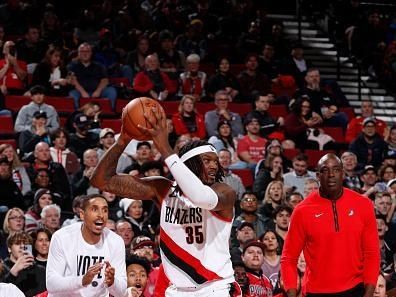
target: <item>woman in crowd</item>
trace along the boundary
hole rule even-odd
[[[264,197],[265,191],[270,183],[274,181],[283,181],[283,158],[279,155],[268,154],[263,162],[261,167],[258,172],[253,184],[253,191],[256,193],[260,200]]]
[[[23,210],[19,208],[10,208],[6,213],[4,219],[2,232],[0,234],[0,258],[4,259],[8,254],[7,246],[6,241],[9,236],[15,233],[23,231],[25,226],[25,219]]]
[[[31,190],[31,183],[24,166],[22,164],[16,152],[12,146],[13,145],[7,144],[1,144],[0,147],[0,154],[4,154],[12,165],[12,174],[14,182],[17,184],[23,195],[24,195]]]
[[[295,143],[297,148],[304,149],[319,149],[318,144],[315,142],[308,139],[309,128],[313,128],[316,127],[323,122],[322,118],[316,113],[312,111],[311,103],[307,97],[303,97],[296,100],[296,102],[292,105],[291,112],[286,117],[284,126],[285,130],[286,138],[292,139]]]
[[[285,203],[286,199],[283,182],[278,180],[277,180],[270,182],[267,188],[266,189],[263,202],[263,206],[259,209],[259,213],[260,213],[267,218],[272,218],[272,214],[275,208],[280,205]]]
[[[144,35],[143,35],[138,38],[138,40],[137,45],[135,50],[128,53],[126,61],[126,64],[130,66],[134,72],[135,73],[145,70],[145,59],[150,53],[150,42],[148,37]]]
[[[237,79],[235,75],[230,72],[230,63],[227,58],[223,57],[219,61],[218,67],[215,74],[209,79],[207,87],[208,95],[213,99],[215,93],[220,90],[225,90],[229,94],[233,102],[235,98],[239,93],[239,84]]]
[[[379,181],[384,182],[382,183],[386,184],[391,180],[395,178],[396,178],[396,167],[389,164],[384,164],[379,168],[378,173]]]
[[[46,188],[41,188],[36,191],[32,207],[29,208],[25,215],[26,224],[25,229],[26,232],[30,233],[36,230],[40,227],[41,223],[41,212],[44,207],[53,203],[53,193],[49,190]]]
[[[145,220],[143,209],[143,204],[141,200],[130,199],[128,198],[123,198],[120,202],[120,206],[123,208],[124,212],[125,219],[126,219],[131,223],[133,231],[135,235],[135,237],[141,235],[151,235],[148,229],[148,227],[145,223],[144,218]]]
[[[280,264],[279,245],[275,232],[271,230],[266,230],[260,237],[260,241],[265,245],[264,256],[264,262],[262,266],[262,270],[264,275],[269,278],[274,288],[278,280],[278,276],[280,268]]]
[[[41,228],[31,234],[31,236],[33,240],[33,253],[35,257],[35,262],[39,265],[40,265],[46,268],[49,249],[49,247],[52,235],[50,231],[46,229]]]
[[[218,135],[213,136],[209,138],[208,142],[212,144],[216,149],[218,153],[222,149],[228,149],[231,153],[231,164],[228,169],[242,169],[247,168],[247,163],[240,160],[238,156],[236,146],[237,148],[237,140],[232,137],[231,130],[231,124],[227,121],[220,121],[217,127]]]
[[[37,66],[33,73],[32,85],[41,85],[45,87],[47,95],[58,96],[65,96],[68,94],[70,82],[70,78],[67,73],[66,66],[65,68],[63,64],[62,53],[62,49],[57,47],[50,46],[46,53],[44,58]]]
[[[197,111],[195,107],[195,98],[190,95],[184,95],[181,100],[178,108],[178,112],[172,116],[172,120],[175,131],[177,135],[181,135],[188,134],[195,140],[204,139],[206,135],[206,130],[204,121],[204,117],[199,113]]]

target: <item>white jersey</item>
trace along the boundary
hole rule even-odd
[[[190,200],[183,196],[169,194],[163,201],[161,207],[161,230],[160,237],[161,257],[165,273],[173,285],[179,288],[193,289],[202,287],[214,282],[232,283],[234,279],[232,265],[229,250],[229,241],[232,224],[232,219],[221,218],[217,213],[194,206]]]
[[[58,230],[53,234],[50,245],[46,271],[46,282],[49,297],[59,297],[63,296],[74,297],[74,296],[95,297],[109,296],[109,293],[116,297],[126,296],[126,277],[125,248],[122,238],[107,228],[104,228],[101,239],[98,243],[93,245],[89,244],[83,239],[81,229],[83,223],[76,223]],[[99,274],[95,276],[91,284],[86,287],[82,287],[82,277],[87,272],[88,268],[98,262],[103,262],[108,260],[110,265],[115,268],[115,278],[114,283],[111,287],[107,287],[104,282],[105,278],[104,273],[104,267]]]

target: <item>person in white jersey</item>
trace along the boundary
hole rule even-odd
[[[108,219],[108,205],[104,196],[97,194],[86,195],[82,200],[82,205],[80,213],[81,222],[76,223],[63,228],[57,231],[53,234],[49,249],[46,272],[46,281],[48,297],[61,297],[65,296],[72,297],[76,296],[93,297],[108,297],[110,293],[113,297],[124,297],[127,289],[126,275],[125,252],[124,244],[122,238],[112,231],[105,227]]]
[[[129,197],[135,199],[151,199],[157,203],[161,210],[160,225],[160,241],[161,257],[165,273],[170,282],[170,286],[166,290],[165,297],[184,296],[205,296],[228,297],[230,285],[234,282],[233,270],[229,252],[229,239],[233,217],[233,207],[236,197],[235,191],[225,183],[221,183],[223,172],[220,166],[215,147],[203,141],[194,141],[183,146],[177,156],[169,145],[165,117],[162,113],[152,110],[158,120],[156,124],[147,117],[151,124],[153,129],[139,128],[151,136],[156,148],[158,149],[176,182],[160,177],[139,178],[128,175],[116,175],[117,161],[132,137],[127,134],[122,127],[120,136],[117,141],[105,154],[96,168],[91,178],[91,183],[100,189],[111,192],[123,197]]]

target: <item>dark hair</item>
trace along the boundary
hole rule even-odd
[[[310,105],[310,111],[311,111],[309,115],[306,116],[311,117],[312,110],[312,106],[311,102],[307,96],[301,96],[294,102],[291,108],[292,112],[298,116],[300,116],[302,112],[302,105],[304,102],[308,102]]]
[[[293,163],[295,161],[303,161],[308,162],[308,156],[306,154],[302,153],[298,154],[292,159]]]
[[[147,141],[140,141],[142,142],[138,142],[136,148],[136,150],[140,149],[140,147],[144,146],[148,146],[151,150],[151,144]]]
[[[63,66],[63,49],[59,47],[51,45],[50,45],[47,51],[46,52],[44,57],[42,61],[43,62],[49,65],[51,65],[51,57],[54,53],[59,52],[61,58],[59,62],[59,66]]]
[[[163,176],[164,174],[164,170],[162,162],[153,160],[149,160],[151,161],[147,161],[142,164],[141,167],[140,171],[143,173],[144,173],[152,169],[157,169],[160,171],[160,175]]]
[[[65,129],[60,127],[53,131],[50,136],[51,136],[51,141],[54,142],[57,137],[58,139],[61,135],[62,132],[65,136],[66,140],[66,147],[69,142],[70,138],[69,134]]]
[[[274,209],[274,210],[272,214],[274,219],[275,219],[278,214],[283,211],[287,211],[290,215],[292,214],[293,210],[290,206],[283,204],[278,206]]]
[[[39,232],[40,233],[45,233],[50,241],[51,241],[52,235],[51,231],[45,228],[39,228],[39,229],[30,233],[31,238],[32,236],[33,244],[32,242],[33,248],[33,252],[36,257],[37,253],[37,252],[35,248],[34,247],[38,237]]]
[[[135,255],[131,255],[127,257],[126,262],[126,267],[127,269],[129,265],[136,264],[142,266],[145,270],[147,274],[147,278],[151,270],[151,265],[147,259]]]
[[[106,199],[103,195],[99,194],[90,194],[80,198],[82,199],[81,206],[82,209],[85,210],[87,206],[88,206],[91,199],[97,198],[101,198],[105,200],[107,204],[107,200]]]
[[[267,229],[259,236],[259,240],[262,242],[263,240],[265,235],[270,232],[274,234],[276,238],[277,242],[278,240],[278,238],[276,233],[275,230],[271,229]]]
[[[7,247],[10,248],[14,244],[18,244],[23,243],[32,244],[33,241],[31,236],[26,232],[22,232],[17,232],[8,236],[7,241]]]
[[[225,148],[231,147],[232,148],[235,150],[235,147],[232,135],[232,132],[230,134],[224,141],[223,137],[220,134],[220,127],[224,125],[228,125],[232,131],[232,129],[232,127],[230,122],[225,120],[221,121],[219,121],[217,127],[218,134],[218,138],[223,144]]]

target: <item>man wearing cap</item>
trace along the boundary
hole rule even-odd
[[[51,139],[47,132],[48,132],[47,127],[46,129],[47,116],[46,112],[40,110],[35,112],[34,111],[32,122],[31,129],[22,131],[19,136],[19,147],[22,153],[29,153],[33,151],[37,143],[41,142],[45,142],[51,145]]]
[[[258,240],[253,240],[245,244],[242,255],[242,260],[245,265],[246,269],[246,274],[249,280],[249,295],[257,297],[272,297],[272,292],[273,288],[271,283],[269,279],[264,275],[261,268],[264,262],[265,245]]]
[[[260,127],[259,121],[253,117],[245,117],[244,124],[247,134],[238,141],[237,152],[240,159],[245,162],[248,163],[248,167],[254,171],[255,168],[258,162],[265,157],[265,147],[268,139],[261,137],[259,133]]]
[[[351,119],[348,125],[345,136],[345,141],[348,143],[352,142],[355,138],[359,136],[363,129],[363,121],[367,118],[374,118],[376,126],[376,132],[383,138],[387,129],[387,124],[383,121],[381,119],[375,118],[373,104],[372,102],[366,99],[367,100],[362,100],[361,105],[361,115]]]
[[[41,112],[46,114],[47,119],[45,127],[48,133],[52,132],[59,127],[59,117],[54,107],[45,103],[45,91],[43,87],[39,85],[37,85],[30,88],[31,98],[32,101],[28,104],[23,106],[18,113],[15,123],[15,132],[21,132],[25,130],[32,130],[32,124],[35,112]]]
[[[70,134],[70,144],[69,149],[74,152],[75,152],[78,157],[82,160],[84,152],[88,149],[96,148],[98,141],[98,136],[96,133],[89,131],[91,123],[91,121],[85,114],[81,113],[77,113],[73,119],[73,126],[76,130],[76,132]]]
[[[373,193],[367,193],[369,191],[373,188],[378,179],[377,172],[374,166],[372,165],[366,165],[363,169],[360,174],[360,179],[363,183],[362,187],[361,188],[361,192],[367,194],[365,195],[369,196]]]
[[[232,112],[228,109],[228,105],[231,100],[231,98],[228,93],[224,90],[218,90],[215,95],[215,101],[216,109],[205,112],[205,124],[208,138],[212,136],[217,135],[217,127],[219,122],[226,121],[230,123],[231,127],[231,133],[233,137],[236,137],[244,134],[241,118],[239,114]]]
[[[375,118],[368,118],[364,119],[362,132],[353,141],[350,145],[349,150],[354,153],[357,157],[358,163],[358,168],[361,169],[368,164],[373,165],[376,169],[382,164],[384,152],[385,152],[387,148],[387,144],[377,132],[376,134],[376,122]]]
[[[239,246],[232,247],[230,250],[231,258],[232,262],[239,261],[243,260],[241,259],[243,249],[247,242],[248,242],[257,238],[254,226],[252,223],[246,221],[242,221],[239,225],[236,230],[236,239],[238,240]]]
[[[107,150],[114,144],[115,140],[114,136],[115,136],[114,130],[110,128],[104,128],[100,131],[99,136],[99,142],[101,146],[97,151],[98,155],[99,160]]]
[[[153,159],[153,156],[150,142],[146,141],[142,141],[137,143],[135,156],[133,156],[133,163],[129,166],[125,168],[124,173],[130,174],[134,176],[138,176],[142,174],[141,169],[142,164]]]

